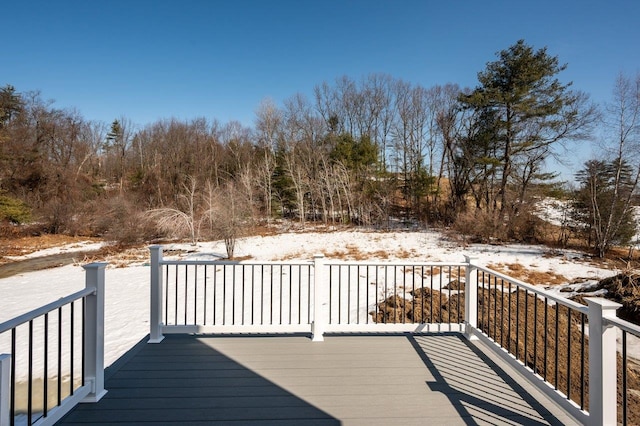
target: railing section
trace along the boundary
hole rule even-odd
[[[429,332],[462,331],[465,318],[464,310],[465,302],[464,297],[465,263],[367,262],[354,262],[326,261],[323,269],[321,302],[326,332],[386,332],[390,331]]]
[[[322,340],[323,332],[462,331],[464,320],[464,299],[465,263],[357,262],[329,261],[319,254],[311,261],[285,262],[180,261],[163,259],[161,246],[153,246],[151,250],[151,323],[150,342],[160,342],[164,333],[267,333],[312,332],[314,340]]]
[[[0,356],[0,426],[12,426],[16,424],[37,425],[52,425],[79,402],[97,402],[106,392],[104,388],[104,272],[106,264],[94,263],[84,267],[86,274],[86,284],[84,289],[40,308],[0,324],[0,352],[8,351]]]
[[[640,420],[640,400],[637,396],[640,389],[637,360],[629,361],[627,336],[638,342],[640,328],[616,317],[616,311],[620,304],[601,298],[585,298],[588,307],[551,294],[539,288],[478,265],[471,261],[470,269],[477,284],[477,293],[475,302],[477,319],[475,335],[499,348],[498,353],[532,378],[533,382],[581,421],[587,424],[599,425],[614,424],[619,420],[624,424],[637,424]],[[616,349],[616,333],[620,333],[622,343],[620,353]]]

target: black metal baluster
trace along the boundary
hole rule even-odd
[[[452,292],[451,285],[451,266],[448,267],[449,284],[447,285],[448,289],[448,305],[449,305],[447,310],[448,312],[448,323],[451,324],[451,290]]]
[[[458,286],[457,299],[457,314],[458,312],[457,322],[458,324],[462,323],[460,304],[462,283],[461,282],[461,268],[462,267],[458,266],[457,275]]]
[[[543,377],[546,382],[547,380],[547,362],[548,356],[547,358],[548,348],[548,299],[546,296],[544,299],[544,356],[543,360],[544,370]]]
[[[57,364],[58,368],[57,375],[57,406],[61,405],[62,385],[62,307],[58,307],[58,354]]]
[[[236,267],[237,266],[233,265],[231,266],[232,270],[232,291],[231,295],[232,299],[232,313],[231,324],[235,326],[235,316],[236,310],[235,312],[236,300]],[[282,273],[281,275],[281,288],[282,286]],[[282,304],[282,296],[281,298],[281,302]],[[281,309],[282,309],[282,305],[281,304]]]
[[[260,325],[263,325],[264,321],[264,265],[261,265],[261,277],[260,281],[261,285],[261,298],[260,321]]]
[[[402,285],[403,289],[403,303],[406,303],[406,269],[403,268],[403,275],[402,273],[403,283]],[[403,305],[402,316],[402,322],[406,324],[406,311]]]
[[[570,400],[571,386],[570,388],[571,380],[571,309],[567,306],[567,399]]]
[[[430,323],[433,323],[433,266],[431,266],[430,269],[430,318]]]
[[[198,325],[197,316],[197,297],[198,291],[197,293],[198,283],[198,265],[195,265],[194,268],[194,325]]]
[[[385,304],[388,296],[388,270],[388,266],[385,265],[384,268],[384,298]],[[387,314],[383,313],[383,323],[386,323],[386,315]]]
[[[82,300],[82,304],[81,317],[82,321],[81,334],[81,352],[82,356],[81,357],[82,361],[81,368],[81,385],[84,386],[85,384],[86,362],[84,354],[86,349],[86,344],[85,337],[86,327],[85,322],[86,324],[86,298],[84,297],[80,300]]]
[[[622,419],[623,425],[627,426],[628,412],[627,414],[628,409],[627,394],[628,394],[627,379],[627,333],[624,329],[622,332]]]
[[[10,422],[11,426],[15,426],[15,414],[16,392],[16,360],[17,356],[16,351],[16,328],[11,328],[11,381],[10,404]]]
[[[312,278],[311,269],[311,265],[307,266],[308,276],[307,282],[308,288],[307,299],[308,301],[307,306],[308,304],[307,311],[308,318],[307,322],[311,324],[311,276]]]
[[[47,417],[48,411],[48,364],[49,334],[49,313],[44,313],[44,346],[43,350],[44,364],[43,378],[44,376],[43,385],[43,413],[44,417]]]
[[[375,309],[376,315],[376,323],[377,321],[377,316],[379,312],[379,305],[380,299],[378,296],[379,284],[380,286],[379,279],[379,273],[380,267],[378,266],[376,267],[375,268],[375,301],[376,311]],[[382,322],[384,323],[385,322],[384,315],[381,317],[383,318]]]
[[[74,302],[70,302],[70,348],[71,353],[70,358],[70,396],[74,395],[74,351],[75,347],[74,336]]]
[[[519,353],[519,302],[519,288],[516,284],[516,348],[515,355],[516,359],[518,359]]]
[[[350,310],[351,304],[350,306],[351,299],[350,294],[351,296],[351,265],[348,265],[347,268],[347,324],[350,324]]]
[[[482,302],[481,304],[482,306],[480,314],[481,319],[481,323],[480,330],[487,333],[485,319],[485,293],[485,273],[486,272],[482,271],[481,276],[482,277],[481,284],[482,282],[481,288],[481,292],[478,296],[478,300],[479,308],[480,310],[480,302],[482,298]]]
[[[528,310],[529,300],[528,289],[525,288],[524,299],[525,303],[524,310],[524,361],[525,368],[527,366],[528,362]]]
[[[360,324],[360,301],[360,265],[357,265],[356,275],[357,281],[357,289],[356,308],[356,324]]]
[[[33,320],[30,320],[28,324],[28,368],[27,391],[27,425],[31,425],[33,423],[32,420],[33,388]]]
[[[222,277],[223,281],[222,290],[222,306],[223,310],[222,315],[222,325],[226,325],[226,305],[227,307],[226,298],[226,290],[227,284],[226,286],[227,265],[223,263],[222,268]]]
[[[534,335],[533,362],[533,373],[536,374],[538,370],[537,365],[537,341],[538,315],[538,311],[537,296],[534,292],[533,302],[534,300],[534,324],[533,331]]]
[[[169,265],[165,265],[165,272],[164,276],[165,284],[165,290],[164,294],[165,302],[165,324],[168,324],[168,306],[169,292],[168,294],[169,288]]]
[[[216,265],[213,265],[213,304],[212,309],[213,325],[215,326],[217,321],[216,314],[217,306],[217,275],[218,269]]]
[[[504,279],[501,279],[501,303],[500,330],[500,346],[504,348]]]
[[[584,409],[584,397],[585,369],[585,314],[581,312],[581,371],[580,375],[581,377],[580,382],[581,380],[580,389],[580,405],[581,409]]]
[[[425,323],[427,322],[425,316],[425,308],[424,303],[426,296],[424,285],[424,265],[421,265],[421,282],[420,289],[422,294],[421,301],[421,323]]]
[[[243,264],[241,267],[241,283],[242,281],[241,289],[242,293],[241,294],[241,325],[245,325],[245,269],[246,265]]]
[[[298,265],[298,278],[299,276],[298,283],[298,324],[302,324],[301,316],[302,314],[302,284],[303,286],[302,279],[302,271],[303,265]]]
[[[270,298],[270,324],[273,325],[273,318],[274,312],[273,314],[274,294],[274,272],[273,274],[274,269],[274,265],[272,263],[270,266],[270,283],[271,287]]]
[[[442,268],[440,268],[439,273],[439,305],[438,307],[439,311],[438,315],[439,319],[439,323],[441,323],[444,321],[442,311],[442,296],[443,290],[442,286],[443,278]]]
[[[498,277],[493,276],[493,341],[496,342],[498,341]]]
[[[208,276],[207,271],[207,266],[205,263],[203,274],[204,272],[203,293],[203,325],[207,325],[207,286],[208,282],[207,280]]]
[[[394,310],[394,319],[393,323],[398,323],[397,317],[398,311],[398,305],[397,300],[398,296],[397,287],[397,266],[394,266],[394,291],[393,296],[396,302],[396,307]]]
[[[507,352],[511,354],[511,335],[512,325],[511,327],[512,319],[512,284],[509,280],[508,285],[508,315],[509,319],[508,324],[508,335],[507,339],[508,345]]]
[[[411,266],[412,286],[412,292],[411,290],[412,298],[412,316],[413,314],[412,322],[416,324],[416,319],[415,300],[416,296],[415,291],[415,265]]]
[[[174,324],[176,325],[178,324],[177,320],[178,312],[178,269],[179,267],[177,263],[175,266],[175,305],[174,320]]]
[[[556,301],[555,309],[556,313],[555,324],[555,357],[554,361],[555,371],[554,386],[555,390],[558,390],[558,372],[559,350],[559,314],[560,306]]]
[[[185,265],[184,270],[185,270],[184,287],[184,325],[188,324],[187,323],[188,300],[188,265]]]

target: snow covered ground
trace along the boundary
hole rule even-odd
[[[330,232],[294,232],[263,237],[259,236],[240,239],[237,243],[235,256],[261,260],[311,260],[314,254],[323,253],[327,258],[443,262],[464,262],[464,255],[477,257],[481,264],[519,264],[530,270],[549,272],[566,277],[567,285],[578,281],[586,285],[619,272],[595,267],[580,252],[552,250],[546,247],[529,245],[495,245],[473,244],[462,245],[438,232],[372,232],[356,230],[343,230]],[[125,267],[108,267],[106,271],[105,342],[105,365],[110,365],[149,332],[149,284],[150,270],[147,262],[137,262]],[[84,287],[84,271],[80,265],[70,265],[57,268],[20,274],[0,280],[0,323],[79,290]],[[184,253],[173,257],[192,259],[208,259],[222,257],[225,251],[223,242],[207,242],[194,246],[187,244],[176,244],[165,246],[168,259],[174,253]],[[6,335],[0,338],[0,354],[7,351],[9,342]],[[77,250],[86,249],[78,244]],[[552,291],[557,292],[560,287],[556,286]],[[51,249],[45,254],[53,254]]]

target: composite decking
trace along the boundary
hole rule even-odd
[[[239,425],[446,425],[523,424],[527,425],[576,424],[574,420],[479,343],[471,343],[458,334],[430,334],[422,335],[327,335],[324,342],[313,342],[306,336],[279,336],[223,337],[172,335],[159,344],[139,344],[106,372],[108,393],[98,404],[80,404],[57,424],[124,425],[128,424],[181,425],[228,424]]]

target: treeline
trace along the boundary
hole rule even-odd
[[[346,223],[385,227],[395,221],[444,224],[485,238],[536,239],[538,225],[531,211],[540,188],[553,188],[556,175],[544,172],[545,164],[567,140],[587,141],[598,130],[615,128],[605,145],[615,148],[611,157],[588,163],[578,177],[580,187],[571,192],[572,232],[581,234],[600,250],[627,241],[639,169],[633,150],[638,141],[638,104],[638,86],[622,76],[616,84],[615,109],[601,110],[590,104],[587,96],[558,81],[557,75],[565,68],[556,58],[521,41],[503,51],[478,74],[478,87],[468,90],[452,84],[427,88],[386,75],[372,74],[358,81],[345,77],[316,86],[312,100],[298,94],[277,105],[267,99],[257,109],[253,127],[198,118],[188,121],[166,119],[139,127],[123,116],[108,124],[85,120],[77,110],[57,108],[36,92],[18,92],[9,84],[0,90],[0,220],[6,223],[34,223],[45,232],[101,235],[126,243],[183,233],[194,241],[203,238],[225,238],[232,253],[234,238],[253,224],[283,217],[302,222]]]

